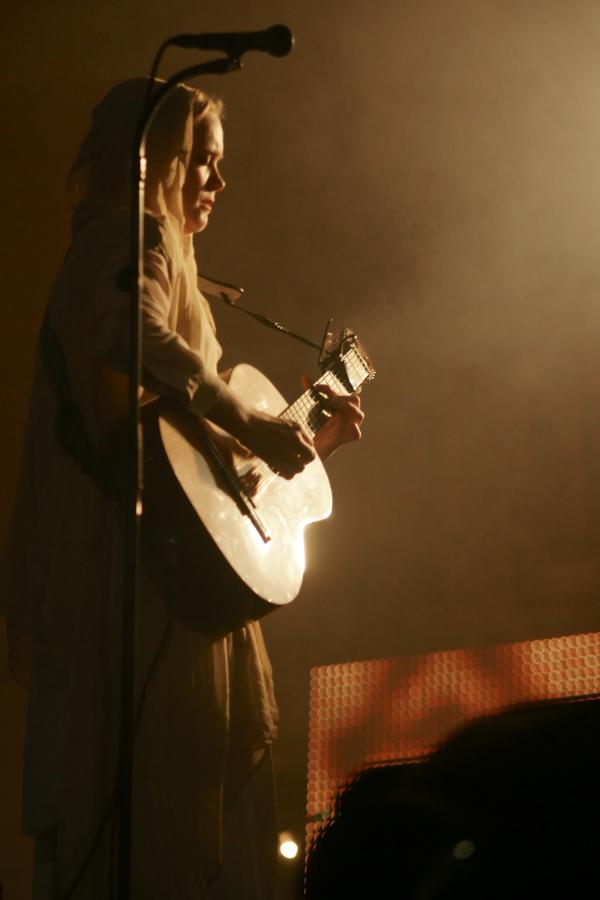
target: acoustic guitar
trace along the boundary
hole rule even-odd
[[[223,634],[291,602],[299,593],[305,568],[304,530],[309,524],[329,517],[332,507],[331,487],[321,460],[317,458],[290,481],[277,476],[263,461],[237,452],[226,432],[178,407],[159,400],[145,414],[145,439],[146,453],[142,541],[144,566],[169,597],[175,615],[212,634]],[[376,373],[357,336],[345,329],[335,349],[326,356],[318,382],[290,405],[264,375],[249,365],[238,365],[231,371],[230,387],[256,409],[297,422],[314,437],[328,417],[318,386],[325,383],[338,393],[354,393]]]

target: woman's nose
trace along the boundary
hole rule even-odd
[[[219,191],[223,190],[226,184],[225,180],[217,168],[211,171],[211,173],[206,188],[212,191]]]

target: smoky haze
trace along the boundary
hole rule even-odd
[[[7,433],[2,489],[7,511],[13,494],[31,374],[34,341],[49,283],[66,247],[69,222],[62,181],[97,101],[116,80],[147,72],[155,49],[166,35],[189,31],[255,30],[283,21],[296,35],[296,48],[285,60],[249,53],[241,73],[203,82],[226,100],[226,192],[220,197],[208,231],[197,243],[200,269],[246,287],[246,303],[318,340],[329,317],[356,330],[372,355],[378,377],[364,390],[365,438],[331,460],[335,516],[309,533],[307,582],[298,601],[265,621],[282,707],[281,738],[277,749],[283,817],[302,821],[309,668],[314,665],[597,630],[600,577],[599,261],[600,201],[600,8],[596,2],[460,0],[253,2],[230,0],[195,12],[181,0],[167,4],[103,2],[92,5],[31,3],[11,12],[6,134],[7,210],[6,308],[13,337],[2,358]],[[216,309],[225,365],[242,360],[258,365],[293,399],[301,372],[316,375],[315,354],[227,310]],[[189,63],[190,54],[171,52],[162,74]]]

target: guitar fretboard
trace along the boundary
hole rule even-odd
[[[325,408],[328,399],[322,397],[318,391],[318,385],[326,385],[333,389],[336,393],[345,394],[357,389],[371,374],[356,351],[352,348],[342,355],[333,367],[327,370],[315,383],[311,388],[304,393],[281,414],[281,418],[297,422],[314,436],[326,422],[330,415]]]

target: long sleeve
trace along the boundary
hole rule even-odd
[[[153,391],[173,398],[201,416],[218,400],[223,390],[223,384],[216,372],[221,350],[215,336],[212,320],[205,301],[196,286],[197,273],[192,246],[184,247],[174,225],[165,216],[159,219],[147,216],[145,222],[144,282],[142,296],[143,379],[146,387]],[[95,291],[96,326],[95,333],[96,350],[102,359],[120,371],[127,371],[129,292],[120,288],[123,279],[118,277],[129,265],[128,242],[117,232],[112,235],[110,250],[96,280]]]

